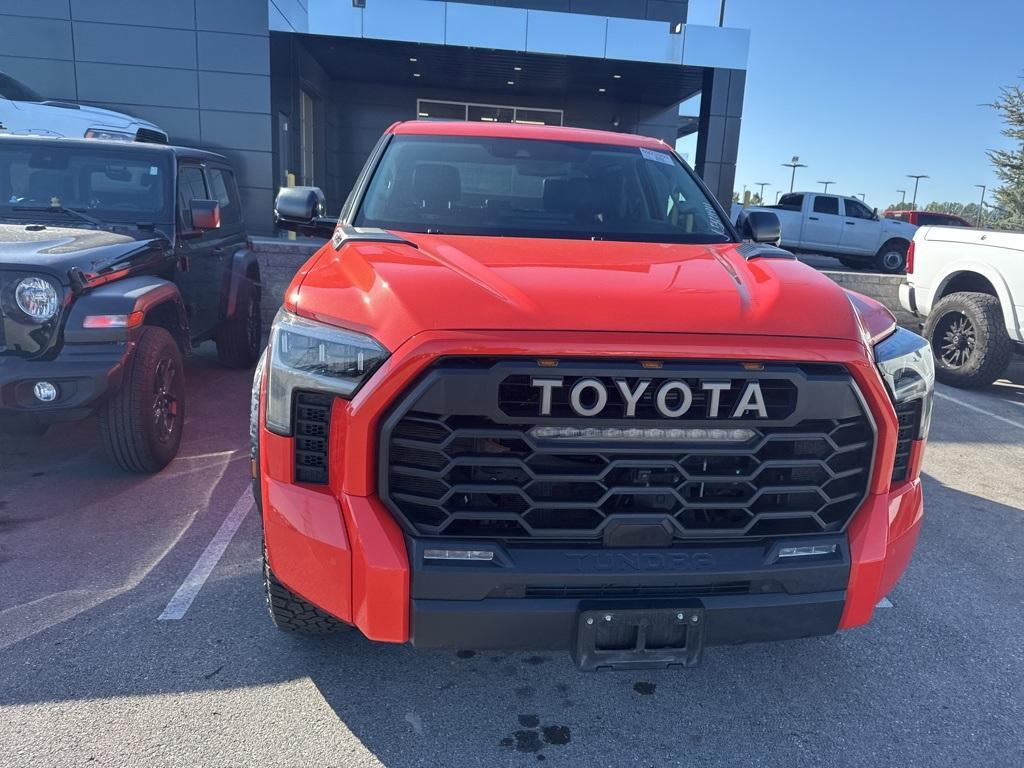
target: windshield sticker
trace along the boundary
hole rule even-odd
[[[675,164],[672,158],[669,154],[641,147],[640,152],[645,159],[672,166]]]
[[[158,166],[152,165],[154,166],[150,166],[149,173],[149,175],[154,176],[158,175],[159,170]]]
[[[704,205],[707,214],[709,227],[717,234],[722,235],[726,234],[724,225],[714,207],[709,203],[705,201]]]

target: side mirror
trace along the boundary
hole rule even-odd
[[[758,243],[769,243],[777,246],[781,239],[781,228],[780,221],[777,215],[770,211],[744,210],[740,215],[737,222],[737,227],[742,238]]]
[[[325,197],[319,187],[288,187],[280,189],[275,201],[274,212],[275,227],[308,235],[332,236],[335,226],[335,221],[326,215]]]
[[[873,209],[873,215],[875,220],[879,220],[879,215],[878,208],[876,207],[874,208]]]
[[[220,228],[220,207],[218,202],[214,200],[194,199],[190,201],[190,209],[192,224],[194,230],[203,231],[211,230]]]

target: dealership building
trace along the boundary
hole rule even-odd
[[[251,231],[270,232],[273,191],[289,180],[323,187],[331,213],[339,209],[369,150],[386,127],[397,120],[443,119],[537,123],[641,133],[672,143],[682,136],[697,132],[695,168],[722,202],[732,199],[749,42],[748,30],[687,24],[688,0],[201,0],[0,0],[0,70],[51,99],[97,104],[147,119],[167,130],[173,142],[221,151],[235,162]],[[700,94],[699,115],[680,116],[680,105]]]

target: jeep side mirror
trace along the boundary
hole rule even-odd
[[[192,225],[193,229],[203,231],[219,229],[220,225],[220,209],[219,202],[214,200],[194,199],[190,201],[190,209]]]
[[[335,220],[326,215],[325,197],[319,187],[281,187],[275,200],[274,213],[275,227],[303,234],[330,237],[335,227]]]
[[[767,243],[778,245],[781,239],[781,227],[779,219],[775,213],[769,211],[743,210],[736,224],[742,238],[758,243]]]

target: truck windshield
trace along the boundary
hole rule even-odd
[[[23,219],[28,216],[46,216],[53,210],[55,216],[73,223],[75,219],[59,213],[60,208],[86,213],[91,218],[107,222],[164,223],[174,219],[170,208],[171,170],[166,158],[157,152],[131,151],[84,142],[67,145],[0,140],[0,217]]]
[[[487,137],[401,136],[393,137],[371,181],[353,224],[359,226],[425,233],[691,243],[720,243],[732,240],[726,225],[691,173],[669,151],[613,145]]]

